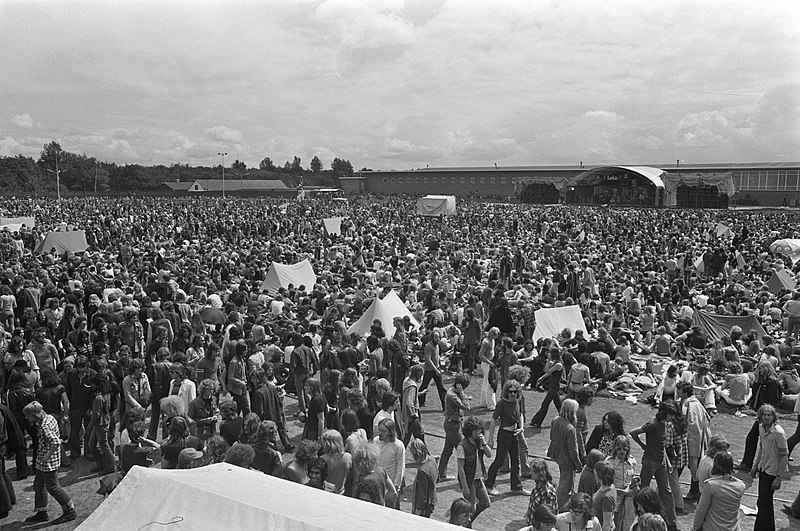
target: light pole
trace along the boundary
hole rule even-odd
[[[59,151],[55,151],[55,171],[48,169],[45,170],[55,174],[57,183],[57,203],[60,209],[60,171],[58,165],[58,159]]]
[[[225,199],[225,172],[224,157],[229,154],[226,152],[218,152],[218,153],[222,158],[222,198]]]

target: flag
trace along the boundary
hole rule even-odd
[[[744,269],[746,264],[744,259],[741,253],[737,251],[735,258],[737,265],[739,269]]]
[[[695,269],[700,273],[704,273],[704,263],[702,255],[695,260],[694,265]]]

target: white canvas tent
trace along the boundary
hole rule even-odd
[[[273,262],[261,287],[261,290],[267,290],[270,295],[275,295],[281,287],[287,288],[290,283],[296,288],[302,285],[310,292],[317,281],[317,277],[308,259],[295,264],[289,265]]]
[[[455,196],[449,195],[428,195],[417,200],[417,214],[425,216],[436,216],[445,215],[447,216],[454,215],[456,211],[456,200]]]
[[[388,294],[382,299],[376,299],[364,313],[361,318],[349,327],[346,333],[350,334],[355,332],[362,336],[368,334],[373,321],[377,319],[381,322],[383,329],[387,336],[391,337],[394,333],[393,319],[396,317],[409,317],[413,326],[419,328],[420,324],[414,317],[393,289]]]
[[[48,253],[55,247],[57,254],[62,254],[66,252],[78,253],[86,251],[89,248],[84,231],[56,231],[54,232],[49,232],[37,246],[35,250],[36,254]]]
[[[585,336],[588,336],[581,312],[578,306],[566,306],[559,308],[543,308],[536,311],[535,316],[536,325],[533,334],[532,339],[534,343],[540,338],[551,338],[559,335],[564,328],[570,328],[574,334],[578,330],[582,330]]]
[[[319,490],[254,471],[223,463],[187,470],[167,470],[134,466],[117,487],[77,529],[83,530],[112,529],[135,529],[145,531],[167,529],[171,531],[267,530],[308,531],[351,529],[453,529],[449,524]]]

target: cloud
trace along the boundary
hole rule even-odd
[[[126,162],[132,162],[140,159],[140,155],[136,152],[128,141],[123,139],[112,139],[106,147],[108,149],[113,160],[120,160]]]
[[[10,136],[5,136],[4,138],[0,138],[0,156],[14,156],[21,153],[22,144],[12,137]]]
[[[660,138],[656,136],[652,135],[646,136],[639,136],[634,139],[632,143],[634,146],[642,148],[648,150],[656,150],[661,149],[664,145],[664,141]]]
[[[11,123],[20,128],[25,129],[30,129],[34,127],[34,122],[31,116],[27,113],[22,113],[24,114],[16,115],[11,119]]]
[[[618,122],[624,119],[623,117],[612,111],[598,110],[594,110],[585,112],[583,116],[593,121],[603,123],[609,123]]]
[[[223,125],[220,125],[205,129],[208,138],[221,142],[236,144],[242,142],[242,134],[239,130],[233,129]]]

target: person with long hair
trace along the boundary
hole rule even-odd
[[[357,447],[368,442],[366,431],[361,426],[357,413],[351,409],[347,409],[342,415],[342,430],[345,441],[345,451],[352,455]]]
[[[111,392],[111,382],[105,374],[95,374],[91,381],[95,394],[92,408],[90,425],[91,429],[89,444],[97,464],[93,471],[104,475],[115,472],[115,460],[109,442],[109,429],[112,417]]]
[[[585,451],[587,453],[594,449],[598,449],[606,456],[612,456],[614,453],[614,443],[618,436],[626,434],[624,427],[624,419],[617,411],[613,410],[604,414],[600,424],[596,425],[586,442]]]
[[[778,408],[781,404],[781,389],[777,374],[773,365],[766,361],[760,361],[757,366],[755,372],[755,381],[752,387],[752,396],[750,406],[754,411],[759,411],[762,405],[768,404]],[[752,468],[759,438],[760,422],[756,420],[747,435],[745,441],[745,448],[741,462],[737,469],[748,471]]]
[[[42,404],[45,412],[53,416],[58,422],[62,437],[67,435],[66,427],[63,421],[68,414],[70,405],[66,390],[55,370],[50,367],[44,367],[41,372],[41,380],[42,386],[35,391],[35,399]],[[66,467],[70,466],[71,462],[66,453],[65,447],[62,445],[61,453],[62,465]]]
[[[457,498],[452,502],[447,514],[448,523],[460,527],[471,528],[471,524],[473,520],[473,504],[465,498]]]
[[[323,453],[322,457],[327,463],[328,474],[323,486],[324,490],[338,494],[344,494],[345,490],[345,483],[352,466],[352,455],[345,451],[342,435],[337,430],[326,430],[320,437],[321,449]]]
[[[238,441],[239,443],[252,445],[254,439],[259,426],[262,420],[254,413],[248,413],[243,419],[242,429]]]
[[[696,385],[692,385],[688,382],[682,381],[677,384],[676,391],[681,402],[680,413],[673,422],[674,426],[679,428],[686,425],[686,445],[688,460],[687,464],[691,473],[691,483],[690,490],[686,497],[689,502],[699,499],[699,484],[697,473],[699,463],[708,448],[709,440],[711,439],[710,416],[703,405],[695,394]],[[679,491],[679,485],[673,469],[672,489]],[[680,496],[676,496],[676,509],[683,509],[683,504],[677,501]],[[681,475],[681,470],[677,470],[677,477]],[[676,431],[680,434],[680,428]]]
[[[539,409],[532,419],[530,425],[535,428],[539,428],[546,417],[549,406],[552,401],[556,408],[560,412],[562,404],[560,396],[560,386],[564,368],[561,352],[558,348],[551,348],[548,361],[545,367],[545,374],[537,380],[536,386],[542,385],[546,378],[548,382],[548,390],[543,400]]]
[[[430,454],[427,446],[423,440],[419,439],[414,439],[409,445],[409,450],[417,466],[417,472],[413,486],[412,513],[429,519],[435,508],[437,502],[436,489],[436,485],[438,478],[438,470],[436,461]]]
[[[643,487],[633,496],[633,501],[635,516],[634,520],[630,528],[632,531],[636,531],[639,519],[647,515],[654,515],[663,516],[663,511],[660,497],[657,491],[650,487]]]
[[[576,493],[570,497],[566,506],[568,512],[561,513],[557,515],[557,529],[569,529],[573,531],[593,531],[600,528],[600,521],[592,514],[592,500],[589,495],[582,493]]]
[[[353,456],[353,462],[358,474],[358,480],[355,487],[356,497],[368,485],[378,495],[370,501],[379,505],[393,507],[396,505],[395,500],[398,494],[397,489],[391,478],[383,468],[379,465],[380,451],[378,447],[372,444],[364,444],[357,448]]]
[[[218,384],[215,380],[207,379],[201,381],[198,387],[198,395],[189,405],[187,414],[195,423],[197,427],[197,435],[200,440],[204,441],[216,434],[216,429],[217,419],[213,402],[213,397],[217,390]]]
[[[746,485],[733,475],[733,459],[725,450],[714,455],[711,477],[705,483],[695,511],[693,530],[724,530],[741,531],[739,509]]]
[[[641,485],[645,487],[649,486],[652,478],[656,478],[658,489],[658,493],[664,505],[664,514],[668,527],[672,530],[676,528],[676,518],[673,494],[670,485],[669,472],[665,462],[665,451],[666,423],[674,418],[677,413],[677,408],[671,400],[661,403],[654,419],[631,431],[630,436],[644,451],[641,473]],[[639,439],[640,434],[646,434],[646,444]]]
[[[378,425],[375,437],[372,442],[379,450],[378,464],[383,468],[396,487],[402,488],[405,474],[405,447],[402,441],[397,438],[395,422],[389,418],[384,418]],[[394,507],[399,509],[399,497],[396,498]]]
[[[633,497],[638,491],[639,479],[635,474],[637,463],[635,458],[631,456],[631,443],[627,435],[619,435],[614,442],[612,455],[605,460],[613,467],[614,475],[614,483],[617,493],[617,502],[614,513],[615,529],[630,529],[635,517],[635,512],[633,504]]]
[[[585,493],[591,496],[595,493],[600,484],[597,481],[594,469],[595,464],[605,459],[605,457],[600,451],[595,449],[590,451],[586,456],[584,466],[580,473],[578,481],[577,492]]]
[[[147,468],[152,466],[153,462],[150,458],[151,453],[160,448],[158,443],[145,437],[147,433],[147,425],[143,419],[134,422],[127,427],[128,441],[120,445],[120,469],[124,476],[134,466],[141,466]]]
[[[507,456],[510,456],[511,476],[511,491],[516,494],[529,495],[530,493],[524,490],[520,477],[519,449],[516,436],[523,431],[520,407],[518,396],[521,392],[521,384],[515,380],[507,380],[503,386],[502,399],[497,403],[491,419],[488,440],[489,447],[493,446],[495,427],[499,428],[497,439],[498,443],[495,458],[489,469],[486,484],[489,494],[495,496],[500,495],[495,486],[496,477]]]
[[[459,444],[457,451],[458,479],[463,497],[470,502],[472,509],[472,520],[492,504],[484,482],[486,472],[484,457],[492,458],[492,451],[485,438],[483,422],[476,417],[468,417],[464,422],[462,429],[463,438]]]
[[[679,478],[685,468],[689,463],[689,437],[688,433],[689,423],[676,405],[676,413],[671,420],[666,422],[664,443],[666,456],[670,463],[669,478],[676,514],[683,514],[684,508],[684,499],[682,495]],[[678,382],[683,385],[689,382]]]
[[[578,403],[572,399],[566,399],[561,405],[559,415],[551,422],[550,443],[547,453],[547,457],[555,461],[559,467],[559,483],[557,489],[557,499],[559,508],[563,507],[569,500],[571,495],[574,491],[574,476],[576,471],[581,469],[581,460],[577,433],[576,428]]]
[[[182,416],[177,416],[172,418],[169,424],[167,440],[162,447],[162,454],[161,469],[176,469],[178,462],[178,457],[181,451],[187,447],[187,439],[190,435],[188,426],[185,420]]]
[[[251,465],[251,469],[270,475],[274,475],[282,468],[282,460],[281,455],[277,450],[275,446],[277,441],[277,427],[274,422],[267,420],[259,422],[254,433],[250,436],[249,441],[254,451],[254,458]],[[250,415],[256,416],[252,412]]]
[[[483,377],[480,394],[479,406],[494,409],[496,405],[495,389],[493,388],[491,380],[491,374],[493,370],[496,378],[496,368],[494,360],[494,355],[495,341],[500,337],[500,332],[498,328],[492,327],[488,332],[481,344],[478,354],[478,358]]]
[[[249,394],[247,390],[246,357],[247,347],[245,343],[240,342],[235,345],[233,352],[233,356],[228,364],[227,373],[226,387],[232,396],[237,408],[237,413],[241,412],[243,416],[250,412]],[[303,393],[302,389],[297,393]]]
[[[316,441],[325,430],[325,417],[328,407],[327,401],[322,392],[320,381],[312,378],[305,380],[305,388],[308,392],[310,399],[308,403],[307,414],[303,431],[302,438]]]
[[[229,447],[224,438],[220,435],[215,435],[206,440],[205,452],[209,460],[209,464],[223,463],[225,454]]]
[[[762,404],[757,413],[757,420],[760,424],[757,448],[750,475],[759,479],[757,504],[758,512],[754,528],[760,531],[773,531],[775,528],[773,498],[773,492],[780,489],[783,479],[788,473],[788,447],[785,433],[782,426],[778,425],[777,413],[775,407],[769,404]]]
[[[536,515],[539,507],[544,506],[552,510],[554,514],[557,513],[557,502],[556,489],[553,483],[553,479],[545,460],[540,458],[534,458],[530,465],[532,478],[534,483],[529,500],[529,504],[526,513],[526,523],[530,526],[536,527],[536,522],[540,520]]]

